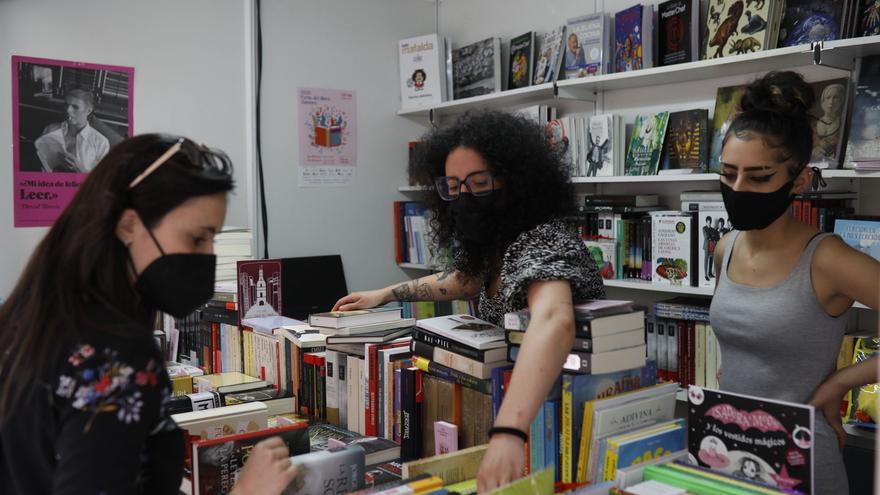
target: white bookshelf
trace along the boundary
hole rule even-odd
[[[606,279],[602,281],[606,287],[610,287],[626,289],[650,291],[678,294],[705,296],[713,296],[714,289],[708,288],[695,287],[683,285],[681,286],[676,286],[656,284],[649,281],[645,281],[625,279]]]
[[[832,70],[851,71],[855,58],[880,53],[880,35],[831,41],[823,43],[816,62],[817,53],[808,45],[780,48],[739,55],[621,73],[606,74],[593,77],[559,81],[555,85],[550,83],[444,102],[431,108],[399,110],[398,115],[412,117],[423,117],[436,118],[443,115],[455,115],[476,108],[507,108],[548,103],[562,99],[574,99],[586,101],[595,101],[597,93],[604,91],[640,88],[743,75],[783,68],[792,68],[813,65],[822,65]]]
[[[656,183],[701,182],[718,182],[720,175],[713,173],[706,173],[704,174],[680,174],[658,175],[632,176],[580,177],[573,177],[570,181],[574,184],[606,184],[629,183]]]
[[[398,263],[398,267],[405,269],[417,270],[432,271],[442,271],[442,268],[427,265],[423,264],[411,263]]]
[[[431,187],[427,186],[422,186],[419,185],[415,186],[398,186],[398,192],[406,193],[413,192],[417,192],[428,191],[432,189]]]

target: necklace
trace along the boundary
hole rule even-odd
[[[817,125],[817,136],[821,138],[825,138],[830,136],[834,134],[839,130],[841,123],[841,119],[837,119],[836,121],[831,122],[827,122],[822,119],[817,120],[826,126],[834,125],[833,130],[823,133],[819,132],[819,129]]]

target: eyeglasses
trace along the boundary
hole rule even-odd
[[[185,148],[183,152],[186,157],[185,162],[189,162],[209,172],[215,172],[220,175],[228,175],[232,173],[232,165],[230,160],[224,152],[218,149],[209,148],[203,145]],[[185,138],[180,137],[161,155],[155,160],[140,174],[129,184],[128,188],[132,189],[142,182],[160,167],[168,161],[177,153],[181,151]]]
[[[495,181],[491,171],[478,171],[470,174],[463,180],[450,176],[443,176],[435,179],[435,188],[442,199],[448,201],[453,201],[458,199],[460,195],[462,185],[464,185],[468,192],[475,196],[486,196],[492,193],[495,188]]]

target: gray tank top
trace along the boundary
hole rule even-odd
[[[730,280],[727,275],[731,255],[739,233],[735,231],[726,246],[716,289],[710,308],[710,320],[721,349],[720,389],[727,391],[798,403],[807,403],[818,386],[835,370],[837,358],[847,323],[847,313],[837,317],[829,316],[818,302],[811,283],[811,261],[816,248],[823,238],[833,234],[820,234],[811,239],[791,273],[775,287],[759,288],[739,284]],[[848,494],[846,475],[835,434],[818,410],[816,416],[815,472],[816,494]]]

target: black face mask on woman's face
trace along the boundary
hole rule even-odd
[[[742,191],[736,191],[722,182],[720,186],[724,204],[731,224],[736,230],[758,230],[766,228],[787,211],[794,198],[791,194],[794,184],[794,178],[772,193],[765,193]]]
[[[453,220],[453,226],[457,239],[463,242],[468,242],[480,245],[486,245],[492,242],[497,231],[498,220],[496,212],[498,198],[498,192],[494,191],[484,196],[475,196],[469,193],[462,192],[456,200],[450,203],[450,209]]]
[[[216,256],[212,254],[177,253],[166,254],[149,228],[148,232],[162,255],[149,264],[137,278],[135,287],[150,308],[159,310],[178,318],[187,316],[211,298],[214,292]]]

